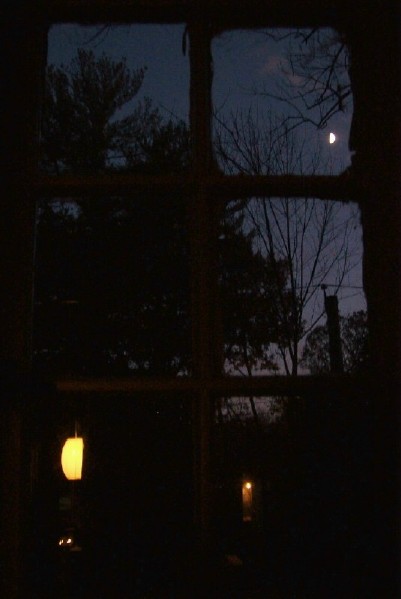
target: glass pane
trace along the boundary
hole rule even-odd
[[[330,583],[342,596],[347,596],[348,572],[351,556],[358,559],[360,550],[366,556],[371,550],[367,544],[349,543],[352,538],[369,538],[373,528],[365,518],[367,482],[374,458],[374,445],[372,441],[373,419],[366,404],[366,398],[350,389],[339,393],[332,389],[325,393],[313,392],[303,397],[222,397],[216,400],[213,453],[215,516],[214,524],[218,541],[217,547],[227,567],[242,573],[243,596],[301,597],[324,596]]]
[[[362,237],[358,210],[355,205],[307,198],[251,198],[228,203],[221,223],[220,242],[220,291],[224,338],[225,364],[226,373],[245,376],[274,373],[291,375],[328,372],[332,369],[331,328],[333,310],[338,312],[337,350],[342,355],[343,369],[349,372],[359,370],[367,365],[367,329],[366,306],[362,284]]]
[[[71,173],[82,174],[108,171],[161,172],[168,173],[185,170],[189,161],[188,110],[188,62],[181,49],[184,26],[139,25],[86,27],[66,24],[50,28],[46,88],[42,113],[41,148],[41,168],[50,174]]]
[[[215,151],[220,167],[227,173],[268,174],[338,174],[350,165],[351,158],[348,143],[353,107],[349,76],[348,50],[341,36],[332,29],[294,30],[243,30],[226,32],[215,39],[213,45],[214,71],[214,127]]]
[[[36,580],[33,587],[39,597],[115,597],[180,596],[181,587],[185,587],[187,549],[192,540],[192,522],[193,510],[191,400],[188,396],[152,395],[143,393],[139,396],[102,395],[77,397],[73,400],[56,402],[61,406],[52,429],[52,445],[47,448],[33,496],[37,503],[35,522],[39,533],[28,546],[34,552]],[[67,438],[74,437],[75,432],[84,439],[82,480],[67,480],[63,474],[60,462],[61,449]]]
[[[280,545],[280,533],[285,534],[286,508],[292,497],[285,497],[291,483],[287,478],[290,472],[290,436],[288,432],[288,399],[277,397],[221,397],[215,401],[215,420],[213,450],[213,479],[215,510],[215,526],[219,542],[218,549],[230,565],[248,574],[244,579],[245,590],[250,594],[255,592],[271,595],[267,591],[277,592],[278,564],[284,561],[283,549]]]
[[[34,332],[34,357],[36,368],[54,375],[139,375],[179,376],[189,374],[190,368],[189,262],[184,197],[144,193],[135,199],[117,197],[99,198],[77,198],[62,202],[57,200],[40,202],[37,213],[37,231]]]

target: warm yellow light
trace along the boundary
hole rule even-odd
[[[252,520],[253,516],[253,502],[252,483],[249,481],[244,481],[242,485],[242,497],[243,519],[244,522],[248,522]]]
[[[61,459],[62,468],[65,476],[69,480],[80,480],[82,477],[83,449],[83,439],[79,436],[74,438],[68,438],[63,447]]]

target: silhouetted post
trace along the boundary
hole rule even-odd
[[[340,326],[338,306],[338,299],[336,295],[327,296],[325,291],[325,287],[323,285],[322,287],[325,297],[325,309],[327,317],[327,324],[329,339],[330,368],[332,373],[343,373],[344,371],[341,337],[340,334]]]

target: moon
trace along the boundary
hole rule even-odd
[[[332,132],[330,132],[329,137],[329,142],[330,144],[334,144],[336,140],[336,135]]]

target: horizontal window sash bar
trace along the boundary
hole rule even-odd
[[[209,191],[227,199],[239,197],[263,196],[270,197],[310,197],[324,199],[343,200],[341,201],[351,200],[354,194],[352,181],[349,176],[333,176],[329,175],[323,176],[281,175],[272,176],[268,175],[235,175],[231,176],[208,177],[206,183]]]
[[[101,394],[162,393],[195,394],[206,391],[215,396],[300,396],[321,393],[324,400],[324,393],[344,392],[349,396],[350,390],[365,388],[367,384],[366,377],[363,378],[349,375],[326,375],[324,376],[305,376],[291,377],[283,376],[265,377],[261,376],[249,377],[231,377],[215,379],[182,378],[170,379],[130,379],[126,378],[112,379],[89,378],[83,379],[60,379],[55,382],[57,391],[62,394]]]
[[[47,20],[51,22],[72,21],[90,24],[105,22],[116,23],[127,22],[176,22],[190,21],[200,15],[209,23],[214,22],[220,27],[320,27],[334,25],[335,17],[330,2],[323,0],[311,0],[307,11],[302,3],[295,3],[290,0],[270,0],[268,6],[258,0],[248,0],[245,14],[243,0],[212,0],[195,2],[191,0],[85,0],[42,0],[36,7],[37,12],[42,10]]]
[[[86,175],[85,176],[65,175],[57,177],[39,175],[31,185],[35,194],[44,197],[70,198],[84,194],[101,196],[105,193],[135,195],[150,191],[156,193],[177,192],[190,194],[198,191],[227,200],[242,197],[306,197],[347,201],[356,200],[356,183],[351,176],[312,176],[290,175],[271,176],[267,175],[234,175],[230,176],[220,175],[210,175],[195,178],[191,175],[176,175],[156,176],[136,174],[116,174]]]
[[[162,24],[182,23],[187,21],[189,16],[188,0],[150,0],[88,0],[84,2],[80,0],[42,0],[41,5],[43,15],[49,24],[73,22],[84,25],[111,24],[157,23]]]

